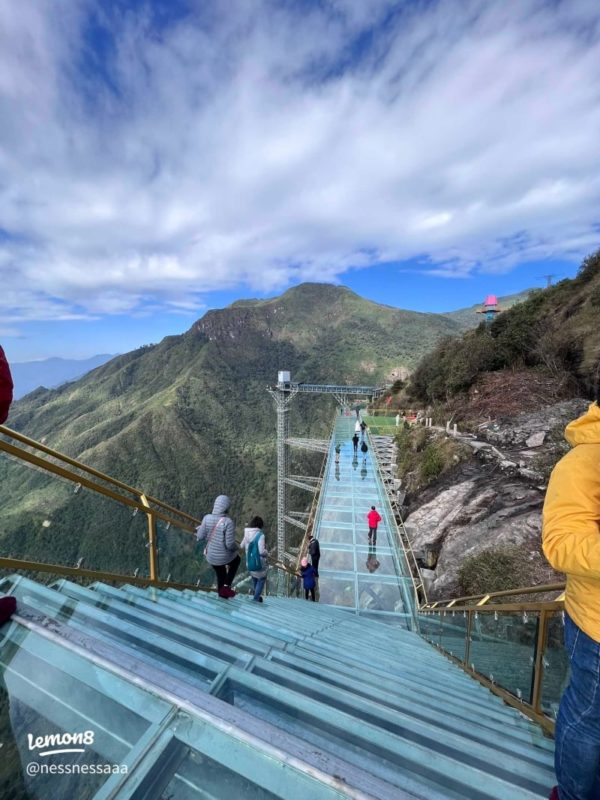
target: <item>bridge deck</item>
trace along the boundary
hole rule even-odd
[[[321,548],[319,603],[344,607],[361,614],[373,615],[383,620],[387,617],[402,618],[410,628],[413,614],[412,585],[403,555],[397,551],[392,518],[384,488],[377,473],[374,454],[369,451],[364,457],[359,448],[354,456],[352,441],[356,417],[339,416],[331,442],[314,529]],[[367,514],[374,504],[383,518],[379,525],[376,546],[369,546]],[[334,447],[339,443],[341,447],[340,464],[336,465]]]

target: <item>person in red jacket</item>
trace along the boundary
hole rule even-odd
[[[369,526],[369,530],[368,539],[369,543],[375,545],[377,538],[377,527],[382,518],[376,510],[375,506],[371,506],[371,511],[367,514],[367,518]]]
[[[13,381],[7,359],[1,346],[0,347],[0,424],[4,423],[8,417],[8,413],[13,397]]]

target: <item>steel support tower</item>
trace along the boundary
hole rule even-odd
[[[285,534],[285,517],[288,509],[289,485],[286,481],[289,471],[289,449],[288,445],[289,435],[289,411],[290,404],[297,391],[269,387],[268,391],[275,400],[277,416],[277,561],[283,561],[286,547]]]
[[[290,437],[290,405],[293,399],[298,393],[318,394],[331,394],[341,406],[348,406],[348,397],[375,397],[385,391],[385,387],[326,385],[291,382],[290,372],[279,371],[277,385],[266,388],[275,401],[277,416],[277,560],[284,562],[288,558],[286,528],[287,523],[306,531],[308,519],[304,512],[294,512],[289,509],[289,486],[295,486],[316,493],[320,488],[320,481],[313,476],[290,475],[290,447],[297,447],[327,454],[329,447],[329,441]]]

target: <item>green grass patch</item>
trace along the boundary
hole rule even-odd
[[[388,416],[362,416],[370,431],[376,435],[393,434],[396,429],[395,414]]]
[[[530,567],[523,549],[515,545],[509,545],[487,550],[465,559],[459,570],[458,578],[461,589],[461,594],[468,596],[473,595],[481,595],[527,585],[530,583]]]

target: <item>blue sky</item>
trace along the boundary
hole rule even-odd
[[[119,352],[186,330],[206,309],[223,306],[237,298],[272,296],[306,279],[343,283],[369,299],[417,310],[442,311],[470,305],[489,293],[507,294],[544,283],[541,274],[573,275],[583,256],[600,246],[600,8],[595,0],[496,2],[485,0],[167,0],[70,0],[58,16],[50,3],[25,0],[0,6],[0,341],[13,361]]]

